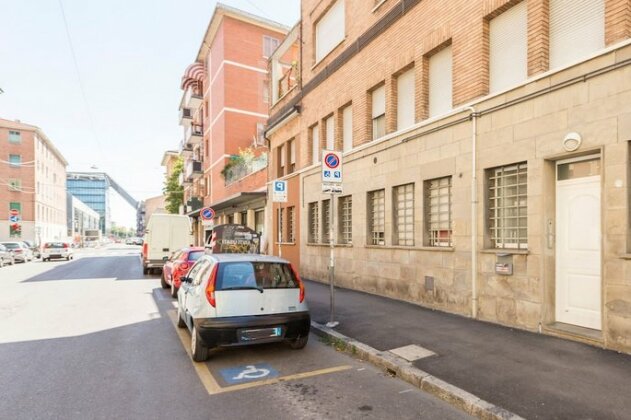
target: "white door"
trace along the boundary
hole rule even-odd
[[[556,321],[598,330],[601,330],[601,193],[600,158],[592,158],[557,164],[556,217]]]

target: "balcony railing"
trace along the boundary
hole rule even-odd
[[[185,133],[184,141],[193,145],[196,145],[201,143],[203,136],[203,126],[195,124],[192,124],[186,128]]]
[[[193,120],[192,115],[191,109],[187,108],[182,108],[180,111],[180,125],[187,127],[191,125]]]
[[[294,73],[295,69],[292,65],[278,81],[278,98],[280,99],[295,87],[297,83]]]
[[[202,105],[203,101],[203,97],[200,89],[197,85],[193,84],[187,88],[184,95],[184,99],[182,104],[183,108],[187,108],[193,110],[197,110]]]
[[[247,176],[262,169],[266,168],[268,163],[267,154],[263,154],[248,162],[240,163],[235,164],[226,169],[224,176],[226,186],[238,181]]]
[[[190,212],[198,210],[202,208],[203,207],[203,203],[200,197],[191,197],[186,201],[187,211],[188,212]]]
[[[202,167],[202,162],[197,160],[189,160],[186,164],[185,173],[187,178],[191,179],[195,179],[199,178],[203,174]]]

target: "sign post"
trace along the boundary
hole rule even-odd
[[[334,277],[335,257],[334,253],[335,247],[335,196],[342,193],[342,153],[337,151],[322,150],[322,192],[330,194],[330,212],[329,235],[330,249],[329,270],[328,274],[330,287],[330,319],[326,326],[330,328],[336,327],[340,323],[335,320],[335,315],[334,311],[335,305]]]
[[[278,228],[277,232],[278,236],[278,247],[279,257],[282,257],[282,203],[287,202],[287,197],[288,193],[286,180],[277,180],[273,182],[273,187],[272,202],[279,202],[278,223]]]

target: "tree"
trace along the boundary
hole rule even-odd
[[[179,183],[179,177],[183,170],[183,162],[182,158],[178,158],[177,162],[174,165],[173,171],[170,176],[169,175],[165,181],[165,187],[162,189],[165,196],[166,206],[167,211],[172,214],[177,214],[181,205],[183,204],[183,196],[184,198],[183,188]]]

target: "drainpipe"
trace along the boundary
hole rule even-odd
[[[477,238],[478,234],[477,223],[477,209],[478,205],[477,188],[477,160],[476,156],[477,142],[477,121],[478,115],[474,107],[465,108],[471,112],[470,116],[472,121],[471,146],[472,150],[471,173],[471,274],[471,310],[473,320],[477,318],[478,306],[477,281]]]

